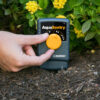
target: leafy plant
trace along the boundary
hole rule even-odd
[[[3,30],[9,30],[17,33],[30,34],[35,34],[37,29],[37,20],[40,18],[56,18],[57,16],[63,18],[68,18],[70,21],[70,50],[74,50],[75,49],[81,51],[85,49],[92,49],[95,45],[97,42],[100,46],[100,0],[64,0],[60,1],[56,0],[0,0],[0,29]],[[35,2],[37,3],[33,3],[33,1]],[[33,5],[35,6],[32,6]]]

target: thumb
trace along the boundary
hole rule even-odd
[[[56,51],[52,50],[49,49],[48,51],[40,56],[28,56],[24,55],[26,56],[23,58],[24,67],[33,66],[37,66],[41,65],[49,59],[50,59],[53,54],[53,53]]]
[[[49,34],[47,33],[43,33],[45,34],[37,35],[18,35],[17,38],[17,42],[18,40],[20,44],[23,45],[33,45],[41,43],[45,41],[46,41],[47,37],[48,39]]]

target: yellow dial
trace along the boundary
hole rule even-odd
[[[57,49],[61,46],[62,42],[61,37],[58,35],[54,33],[52,35],[51,33],[46,41],[46,44],[48,48],[56,50]]]

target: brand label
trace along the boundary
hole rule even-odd
[[[58,29],[65,30],[66,27],[64,26],[42,26],[42,29],[46,29],[46,30],[50,29],[54,29],[54,30]]]
[[[67,56],[65,55],[53,55],[53,57],[65,58]]]

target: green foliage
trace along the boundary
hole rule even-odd
[[[83,22],[82,28],[82,32],[85,33],[90,29],[91,25],[91,20],[86,21],[84,24]]]
[[[85,1],[83,0],[69,0],[69,4],[71,8],[73,8],[77,6],[79,6]]]
[[[85,37],[85,41],[87,41],[91,39],[95,36],[95,32],[91,32],[87,33]]]
[[[46,9],[49,3],[49,0],[38,0],[39,4],[41,8]]]
[[[4,1],[0,0],[0,4],[3,4],[3,2]]]
[[[93,0],[93,3],[99,6],[100,6],[100,0]]]
[[[30,0],[19,0],[19,3],[24,4],[28,2]]]
[[[59,15],[63,15],[70,20],[71,23],[70,28],[70,50],[74,50],[75,49],[81,51],[85,49],[91,49],[94,45],[95,47],[95,43],[98,43],[100,46],[100,0],[67,0],[66,4],[65,4],[63,9],[58,9],[54,8],[53,3],[54,0],[35,0],[33,1],[37,1],[37,2],[41,9],[37,10],[36,12],[32,14],[25,9],[27,1],[28,2],[33,0],[1,0],[0,1],[0,29],[3,30],[9,30],[17,33],[30,34],[35,34],[37,29],[37,20],[40,18],[54,18]],[[75,29],[79,30],[80,34],[84,34],[86,36],[78,38],[77,37],[78,33],[75,33],[75,32],[74,28]],[[62,1],[63,3],[63,0]]]

